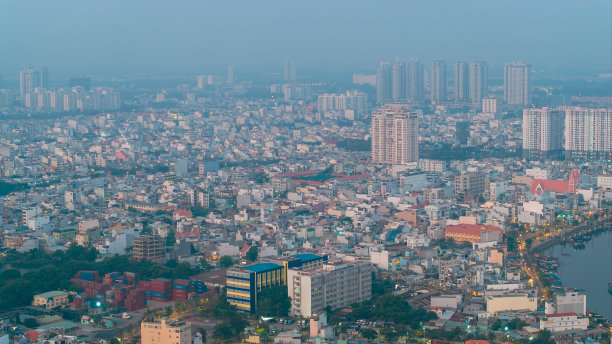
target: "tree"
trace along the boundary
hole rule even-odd
[[[360,336],[367,340],[372,340],[378,337],[376,336],[378,335],[376,331],[372,329],[367,328],[359,331]]]
[[[251,246],[247,252],[246,254],[246,258],[251,262],[255,262],[257,260],[258,256],[258,248],[255,246]]]
[[[234,265],[234,261],[232,257],[228,256],[222,256],[218,262],[217,265],[217,267],[222,268],[226,268],[231,266]]]
[[[555,342],[551,340],[551,332],[547,330],[539,330],[536,338],[533,342],[533,343],[538,344],[549,344]]]
[[[496,319],[496,321],[492,324],[491,329],[494,331],[496,331],[500,329],[502,325],[502,323],[500,319]]]
[[[393,329],[389,328],[383,328],[380,332],[380,334],[384,337],[386,342],[393,343],[397,342],[400,336],[400,333],[398,332],[393,331]]]
[[[213,333],[213,337],[220,340],[224,340],[224,341],[233,339],[234,335],[234,331],[230,324],[226,322],[224,322],[217,324],[214,328]]]
[[[520,330],[527,324],[518,318],[513,318],[508,324],[508,328],[511,330]]]
[[[262,290],[258,295],[258,300],[256,310],[256,314],[259,316],[270,316],[283,317],[288,316],[289,310],[291,306],[291,301],[288,295],[287,286],[274,286]]]

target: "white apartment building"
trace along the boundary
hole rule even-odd
[[[569,291],[555,295],[553,302],[546,302],[545,307],[545,314],[571,313],[582,314],[582,315],[586,314],[586,304],[587,296],[585,292],[577,290],[575,291]]]
[[[553,332],[558,332],[581,331],[587,330],[589,322],[587,317],[583,316],[579,316],[575,313],[559,313],[557,314],[551,314],[544,318],[540,319],[540,330],[547,330]]]
[[[356,91],[348,91],[344,94],[332,94],[327,93],[318,96],[318,112],[323,113],[329,111],[335,111],[354,110],[358,114],[364,114],[366,111],[366,101],[367,95],[364,93]]]
[[[418,112],[405,112],[397,109],[383,108],[374,112],[372,116],[372,125],[371,129],[372,139],[372,160],[374,163],[393,164],[403,164],[418,161],[419,154],[418,145],[419,141],[418,122]]]
[[[565,110],[565,153],[567,159],[612,159],[612,109],[608,108],[593,108],[567,107]]]
[[[558,109],[546,107],[542,108],[531,108],[523,110],[523,158],[546,159],[560,154],[563,147],[563,131],[564,113]]]
[[[295,268],[288,270],[287,275],[288,294],[291,299],[291,314],[295,316],[309,317],[329,306],[334,310],[346,307],[353,303],[362,302],[371,299],[372,271],[371,263],[364,261],[356,261],[352,262],[334,261],[315,268],[303,270]]]

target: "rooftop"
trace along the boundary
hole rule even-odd
[[[62,291],[51,291],[47,292],[35,295],[35,297],[46,298],[46,299],[56,297],[67,295],[67,293]]]
[[[279,265],[271,263],[261,263],[259,264],[255,264],[245,267],[247,270],[258,273],[261,272],[269,271],[277,269],[282,267]]]

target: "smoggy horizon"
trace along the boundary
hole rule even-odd
[[[477,0],[461,2],[450,1],[370,2],[356,3],[347,1],[295,3],[274,0],[263,3],[243,1],[225,2],[187,2],[181,6],[137,1],[126,3],[114,0],[102,2],[64,1],[60,3],[36,0],[25,2],[12,1],[0,4],[0,30],[8,34],[0,36],[0,44],[6,52],[0,62],[0,73],[11,79],[26,65],[44,65],[49,67],[54,77],[77,75],[186,75],[203,73],[222,74],[230,63],[238,76],[281,72],[283,60],[295,61],[298,75],[373,73],[379,60],[419,58],[428,65],[431,60],[444,60],[450,69],[455,61],[485,60],[494,70],[501,70],[504,63],[520,60],[533,65],[535,70],[569,73],[610,73],[612,67],[610,14],[612,7],[609,1],[599,0],[580,3],[568,0],[536,2],[521,0],[504,3]]]

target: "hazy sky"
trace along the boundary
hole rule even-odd
[[[378,60],[416,56],[428,63],[433,59],[445,59],[449,64],[459,60],[485,59],[492,66],[519,59],[545,69],[574,68],[605,72],[612,68],[612,0],[378,0],[367,1],[321,0],[246,0],[242,1],[222,0],[0,0],[0,74],[13,75],[25,65],[47,65],[54,75],[148,73],[164,74],[221,72],[229,64],[234,64],[236,71],[280,71],[284,60],[290,59],[296,62],[297,73],[373,71]]]

